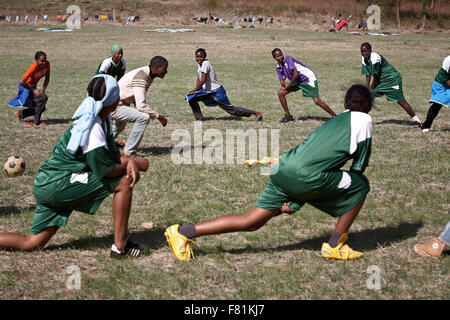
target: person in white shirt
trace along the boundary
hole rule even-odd
[[[188,101],[194,115],[196,121],[205,121],[198,102],[201,101],[208,107],[218,106],[223,110],[231,115],[239,117],[249,117],[252,115],[256,115],[256,121],[261,121],[263,117],[261,112],[244,108],[233,106],[229,101],[225,90],[218,80],[210,61],[206,59],[207,55],[205,49],[200,48],[195,51],[195,58],[198,64],[197,72],[198,76],[195,88],[189,92],[185,99]]]

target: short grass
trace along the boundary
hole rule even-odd
[[[38,33],[31,27],[4,27],[0,28],[0,83],[0,98],[3,106],[0,110],[0,160],[18,154],[28,161],[23,177],[0,176],[0,232],[29,232],[35,206],[32,184],[38,168],[49,156],[54,145],[70,124],[72,114],[85,96],[86,88],[90,78],[113,44],[118,43],[123,46],[129,70],[146,65],[153,55],[163,55],[169,60],[169,71],[165,79],[154,82],[147,96],[152,107],[168,117],[169,123],[164,129],[157,121],[149,124],[139,150],[150,160],[150,168],[135,188],[130,228],[135,238],[149,245],[150,253],[139,259],[118,261],[108,258],[112,237],[111,197],[107,198],[94,217],[74,211],[67,226],[58,231],[45,250],[31,253],[0,251],[0,299],[192,299],[450,299],[448,250],[441,260],[421,258],[412,249],[413,245],[439,235],[449,218],[449,137],[450,122],[448,110],[442,110],[428,134],[422,134],[397,104],[377,99],[372,115],[374,121],[373,154],[366,173],[372,187],[365,205],[350,231],[350,245],[366,253],[361,260],[349,262],[328,262],[320,257],[320,248],[334,227],[335,219],[307,205],[294,216],[281,215],[256,232],[210,236],[198,239],[199,250],[196,259],[189,263],[175,261],[163,237],[164,228],[175,223],[193,223],[227,214],[243,213],[254,204],[267,181],[258,167],[248,168],[240,163],[175,165],[170,158],[175,144],[171,136],[176,129],[186,129],[194,135],[193,116],[182,98],[194,86],[196,77],[195,49],[203,46],[232,102],[237,105],[261,110],[265,117],[262,123],[230,117],[219,109],[202,107],[208,120],[202,130],[217,129],[225,136],[226,129],[280,129],[280,154],[301,142],[312,130],[329,119],[326,113],[298,93],[288,96],[288,101],[296,122],[283,125],[277,123],[283,113],[276,94],[279,86],[270,52],[276,46],[313,68],[318,76],[321,96],[337,113],[343,111],[343,99],[346,89],[354,83],[363,83],[359,45],[370,40],[375,51],[385,56],[402,74],[405,96],[421,119],[425,120],[431,83],[450,47],[447,34],[405,34],[390,37],[356,36],[348,34],[313,33],[290,29],[259,29],[197,28],[195,33],[166,33],[146,32],[154,27],[85,27],[72,33]],[[45,128],[28,128],[18,123],[7,103],[16,93],[18,80],[32,62],[36,50],[46,50],[52,69],[47,110],[42,117],[49,125]],[[81,272],[81,289],[69,289],[67,267],[77,265]],[[368,267],[379,266],[381,289],[368,289]],[[154,229],[143,230],[141,224],[150,221],[154,223]],[[127,139],[128,126],[121,138]]]

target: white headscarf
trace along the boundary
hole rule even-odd
[[[115,103],[119,99],[120,95],[119,87],[115,78],[109,75],[104,74],[100,74],[94,76],[91,80],[98,77],[103,77],[105,81],[106,91],[104,96],[101,101],[97,101],[92,97],[88,96],[77,109],[72,118],[75,119],[71,132],[71,137],[66,149],[70,154],[75,154],[79,147],[86,144],[88,136],[94,120],[98,115],[104,106],[109,106]]]

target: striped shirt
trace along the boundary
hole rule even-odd
[[[135,69],[127,73],[122,77],[118,83],[120,90],[120,101],[119,106],[122,105],[130,106],[131,104],[135,105],[136,109],[142,112],[148,113],[152,120],[159,118],[159,113],[153,110],[150,106],[146,101],[146,95],[153,81],[150,76],[150,70],[149,66],[139,68]]]

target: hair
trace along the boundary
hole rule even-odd
[[[276,52],[278,52],[282,53],[282,50],[279,48],[274,48],[272,51],[272,56],[274,56]]]
[[[195,54],[200,53],[201,53],[206,57],[207,55],[206,50],[202,48],[198,48],[195,52]]]
[[[349,88],[346,94],[345,99],[345,107],[351,111],[358,111],[360,112],[369,113],[372,107],[373,101],[373,96],[370,90],[365,85],[355,84]]]
[[[168,63],[167,59],[161,56],[154,56],[150,61],[149,65],[150,69],[154,68],[155,67],[159,67],[167,63]]]
[[[41,51],[37,51],[35,54],[35,60],[37,61],[41,56],[45,56],[45,57],[47,56],[45,52]]]
[[[361,44],[361,48],[364,47],[368,47],[369,50],[372,50],[372,47],[370,43],[366,42],[365,42]]]
[[[106,86],[105,81],[103,77],[94,77],[90,82],[87,88],[87,92],[90,97],[94,98],[95,101],[101,101],[104,97],[106,93]]]

